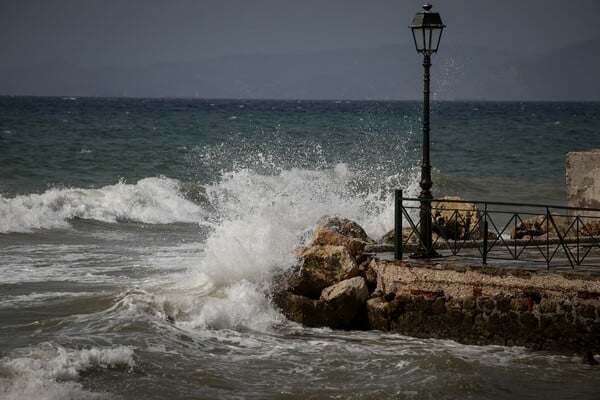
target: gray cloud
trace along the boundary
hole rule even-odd
[[[214,82],[246,81],[245,90],[223,89],[221,94],[260,97],[261,72],[269,76],[277,72],[282,82],[270,94],[281,93],[286,98],[303,89],[294,85],[294,79],[284,71],[269,71],[268,56],[303,56],[290,63],[279,62],[279,68],[289,68],[301,76],[305,72],[292,68],[295,61],[306,64],[314,75],[333,76],[337,68],[346,70],[337,77],[338,85],[346,85],[357,79],[373,81],[372,87],[379,87],[376,75],[365,67],[353,78],[350,71],[353,67],[343,68],[330,59],[344,50],[344,57],[364,58],[364,51],[375,51],[374,72],[386,66],[378,64],[388,62],[377,49],[387,47],[404,53],[389,56],[398,63],[405,59],[418,63],[417,55],[411,49],[408,25],[423,1],[376,0],[371,2],[353,0],[0,1],[0,69],[6,71],[4,80],[0,79],[0,94],[136,93],[142,95],[189,95],[210,86],[208,93],[219,94]],[[464,70],[489,63],[487,54],[505,54],[504,63],[513,69],[514,79],[526,79],[535,60],[558,60],[551,56],[564,48],[600,37],[600,25],[595,20],[600,10],[600,2],[592,0],[433,0],[434,7],[441,13],[446,26],[440,54],[448,70],[462,65]],[[168,75],[164,64],[186,64],[190,79]],[[388,91],[346,89],[358,97],[389,97]],[[305,85],[304,92],[319,80],[308,75],[296,77],[296,85]],[[598,47],[586,49],[576,62],[585,63],[586,57],[598,58]],[[19,88],[17,82],[6,82],[6,75],[30,80]],[[480,95],[498,98],[501,93],[488,90]],[[344,91],[331,87],[328,96],[335,97]],[[414,74],[415,68],[398,69],[398,73]],[[413,78],[411,76],[399,76],[396,83]],[[240,63],[238,72],[227,61]],[[598,87],[598,78],[592,77],[592,86]],[[250,58],[259,56],[259,61],[245,63]],[[193,77],[205,83],[194,86]],[[244,68],[260,68],[262,71],[245,71]],[[508,80],[509,72],[497,72]],[[139,89],[127,89],[128,81]],[[574,73],[577,64],[564,73]],[[225,75],[214,65],[229,71]],[[68,73],[74,78],[68,85]]]

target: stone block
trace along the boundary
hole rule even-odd
[[[510,302],[510,306],[511,310],[519,312],[523,312],[528,310],[528,300],[525,298],[512,298]]]
[[[444,297],[440,297],[433,301],[431,308],[432,314],[437,315],[443,314],[447,312],[446,305],[446,300]]]
[[[557,309],[557,304],[552,301],[546,299],[542,301],[539,305],[538,309],[540,313],[556,313]]]
[[[476,301],[474,297],[472,296],[467,296],[463,301],[463,306],[465,310],[473,310],[476,306]]]
[[[525,312],[520,315],[519,320],[520,324],[527,330],[532,331],[537,329],[539,325],[539,321],[538,320],[534,314],[530,312]]]
[[[366,301],[367,316],[370,328],[375,330],[388,331],[390,330],[390,323],[392,316],[396,313],[397,302],[387,302],[382,298],[373,298]]]
[[[584,152],[568,152],[566,159],[566,178],[567,200],[568,206],[573,207],[577,207],[600,208],[600,150],[595,150]],[[594,216],[600,216],[598,213]]]
[[[596,308],[594,305],[590,304],[582,304],[577,307],[577,314],[582,317],[589,319],[595,319],[596,317]]]
[[[496,309],[501,312],[507,312],[510,310],[511,306],[511,299],[503,296],[498,296],[496,300]]]

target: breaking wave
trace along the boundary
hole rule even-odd
[[[154,224],[161,224],[178,222],[197,223],[203,218],[203,211],[201,207],[183,197],[179,190],[179,184],[177,180],[161,177],[144,178],[133,185],[123,182],[97,189],[68,188],[66,189],[52,188],[41,194],[20,195],[13,198],[0,197],[0,233],[19,232],[27,232],[38,229],[64,228],[69,226],[68,221],[77,218],[90,219],[106,222],[129,221]]]
[[[43,343],[13,358],[5,357],[0,360],[0,397],[7,400],[28,399],[48,400],[84,398],[89,399],[108,398],[105,394],[87,392],[78,381],[81,373],[94,368],[130,370],[135,365],[133,349],[123,346],[111,348],[101,348],[93,347],[88,349],[78,350],[67,349],[61,346],[48,343]]]

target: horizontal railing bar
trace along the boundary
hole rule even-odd
[[[522,207],[562,209],[566,210],[579,211],[585,211],[600,212],[600,209],[596,208],[589,208],[573,207],[554,205],[546,205],[526,203],[499,202],[479,201],[462,200],[448,199],[431,199],[409,198],[404,197],[402,201],[429,202],[438,202],[449,203],[470,204],[468,203],[477,204],[482,204],[513,207],[514,206]],[[408,207],[404,206],[404,208],[419,208],[416,206]],[[500,211],[492,211],[495,212],[502,212]]]
[[[488,243],[492,243],[493,249],[500,248],[505,245],[523,247],[530,247],[542,245],[573,244],[597,244],[600,250],[600,238],[580,237],[581,238],[571,237],[562,239],[562,243],[559,238],[544,239],[542,240],[534,239],[488,239]],[[484,240],[474,240],[468,239],[464,240],[447,240],[443,239],[442,243],[438,240],[431,244],[437,249],[442,249],[447,248],[450,243],[461,243],[461,248],[472,249],[482,247]],[[381,251],[387,251],[386,249],[392,249],[388,250],[393,252],[394,244],[382,244],[366,245],[365,251],[375,251],[374,249]],[[418,247],[419,243],[404,243],[403,246],[408,249],[412,246]],[[501,247],[496,247],[498,245]]]

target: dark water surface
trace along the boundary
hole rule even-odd
[[[392,228],[392,190],[402,187],[408,195],[417,195],[421,152],[420,104],[407,102],[315,102],[25,98],[0,98],[0,398],[4,399],[321,398],[491,398],[598,398],[600,370],[580,364],[578,355],[535,352],[519,348],[463,346],[449,341],[416,339],[377,332],[342,332],[304,328],[288,322],[270,303],[268,295],[273,274],[295,264],[289,250],[305,241],[316,220],[324,214],[336,214],[356,220],[375,238]],[[460,195],[468,199],[565,204],[564,161],[567,151],[600,148],[600,104],[596,103],[435,103],[432,112],[433,195]]]

